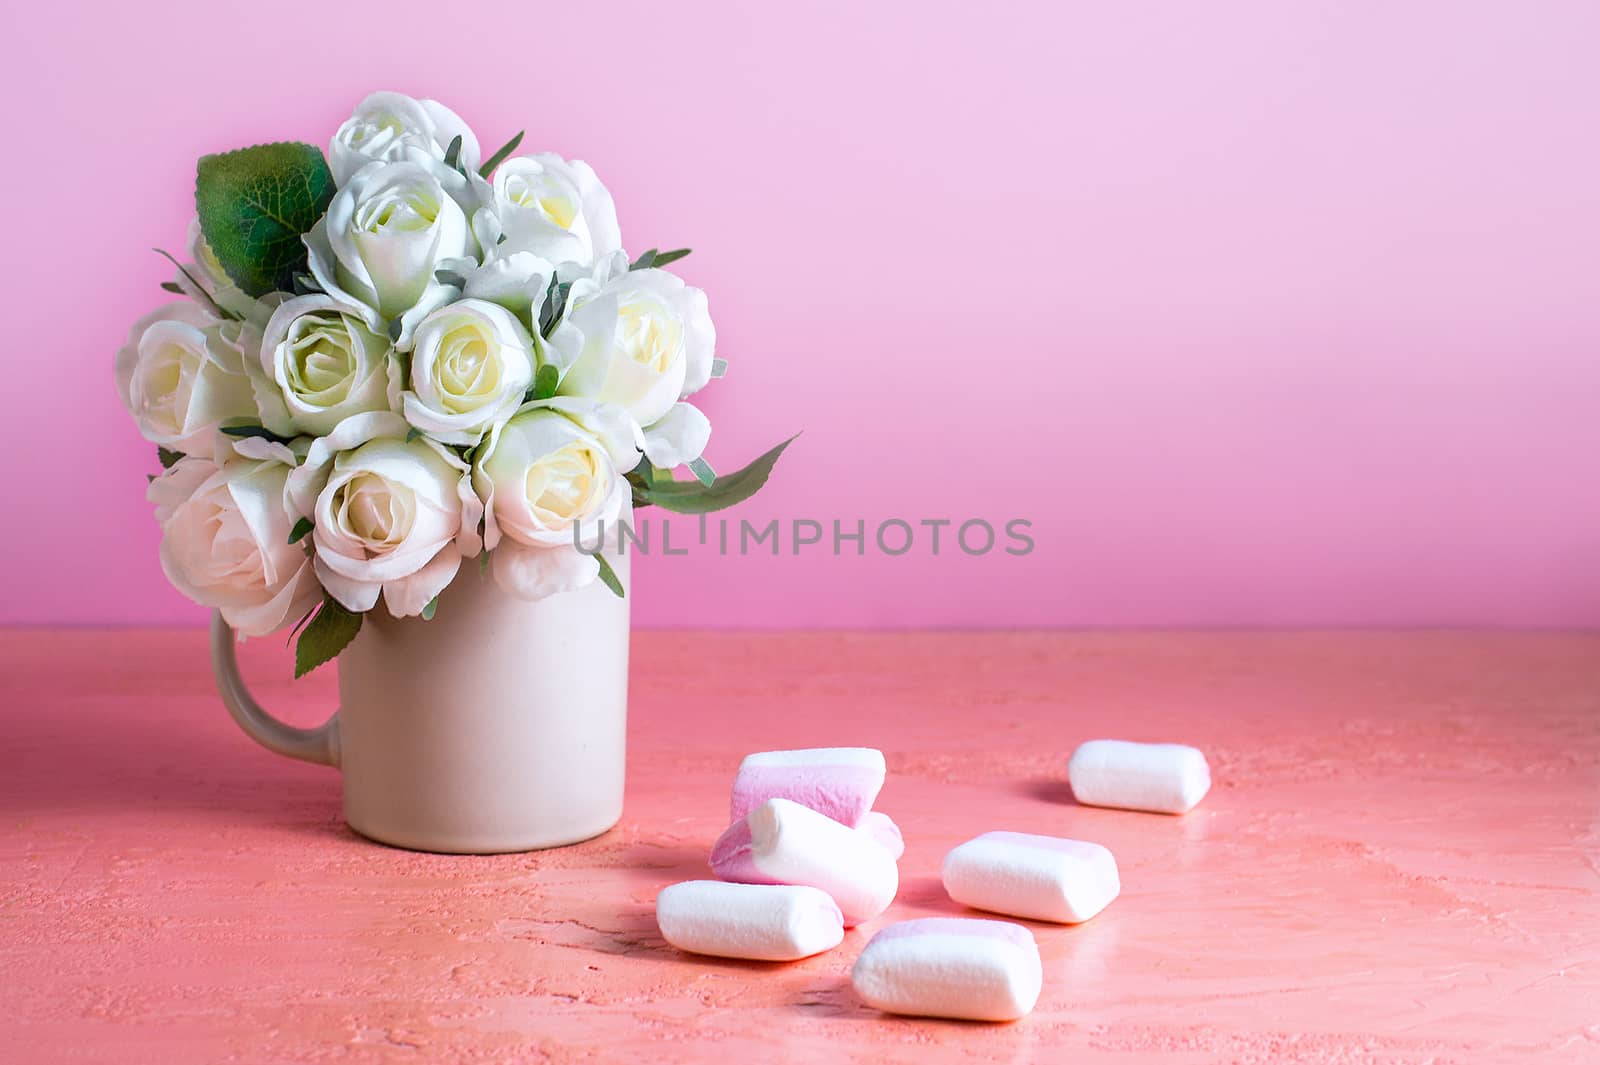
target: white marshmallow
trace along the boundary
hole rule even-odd
[[[884,928],[865,946],[854,967],[851,978],[856,991],[868,1005],[892,1013],[989,1021],[1012,1021],[1024,1016],[1034,1008],[1042,986],[1042,966],[1036,943],[1027,928],[1007,922],[956,918],[927,918],[900,922]]]
[[[854,828],[871,808],[884,783],[887,767],[881,750],[866,748],[821,748],[764,752],[748,755],[740,766],[732,790],[730,821],[737,821],[769,799],[777,797],[795,801]]]
[[[656,901],[656,918],[664,939],[678,949],[699,954],[768,961],[788,961],[807,957],[838,946],[844,935],[842,915],[834,901],[822,890],[801,886],[736,884],[707,880],[678,883],[661,890]]]
[[[999,831],[986,833],[952,849],[944,858],[942,880],[951,899],[968,906],[1024,918],[1066,923],[1084,922],[1097,914],[1120,893],[1120,881],[1113,853],[1100,844],[1032,834]]]
[[[903,855],[905,847],[902,834],[895,822],[885,814],[877,811],[868,811],[856,827],[857,831],[867,834],[886,849],[896,861]]]
[[[1210,770],[1203,753],[1194,747],[1175,744],[1153,744],[1111,740],[1093,740],[1080,745],[1069,760],[1068,775],[1076,801],[1089,805],[1178,814],[1188,811],[1204,797],[1211,785]]]
[[[882,914],[898,890],[898,871],[894,858],[877,840],[796,802],[775,797],[752,810],[748,816],[730,826],[714,845],[710,861],[714,872],[724,880],[756,884],[796,884],[819,888],[831,896],[842,911],[846,928]]]

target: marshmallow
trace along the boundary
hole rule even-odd
[[[882,914],[898,890],[898,869],[889,852],[868,834],[846,826],[810,808],[782,798],[772,798],[751,811],[747,817],[731,825],[713,846],[710,862],[715,873],[724,880],[754,884],[795,884],[818,888],[830,895],[842,911],[846,928]]]
[[[968,906],[1024,918],[1066,923],[1084,922],[1097,914],[1119,894],[1120,884],[1115,858],[1107,848],[1095,843],[1029,834],[1001,831],[985,833],[952,849],[943,860],[942,880],[951,899]]]
[[[665,940],[678,949],[699,954],[768,961],[788,961],[807,957],[838,946],[844,935],[841,911],[825,892],[812,887],[740,884],[702,880],[674,884],[660,891],[656,901],[656,919]]]
[[[1042,986],[1042,967],[1038,949],[1029,931],[1020,925],[992,920],[952,918],[924,918],[896,923],[881,930],[864,948],[853,969],[852,982],[858,994],[871,1007],[894,1013],[988,1021],[1013,1021],[1033,1010]]]
[[[872,838],[885,848],[896,861],[903,855],[905,847],[902,835],[896,823],[885,814],[877,811],[870,811],[863,816],[856,829]]]
[[[1176,814],[1184,813],[1196,805],[1211,787],[1210,771],[1203,753],[1194,747],[1174,744],[1151,744],[1112,740],[1093,740],[1080,745],[1069,760],[1068,775],[1075,798],[1082,804]]]
[[[747,755],[740,767],[733,786],[730,821],[738,821],[770,798],[782,798],[797,802],[849,826],[855,826],[872,807],[884,782],[886,767],[882,752],[871,748],[823,748],[817,749],[766,752]]]

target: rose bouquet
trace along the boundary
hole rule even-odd
[[[183,297],[138,321],[115,361],[118,392],[164,468],[147,489],[162,528],[161,563],[170,581],[191,600],[216,609],[242,637],[296,627],[296,676],[338,655],[379,602],[394,616],[432,618],[440,593],[473,558],[508,592],[532,600],[602,581],[619,597],[625,590],[594,544],[632,505],[700,514],[736,503],[762,487],[785,444],[736,473],[718,478],[703,457],[711,424],[687,398],[724,372],[705,295],[663,268],[690,250],[625,254],[612,198],[589,165],[547,153],[517,156],[521,133],[485,161],[472,130],[438,102],[376,92],[334,134],[326,154],[306,143],[267,144],[200,159],[186,259],[164,288]]]

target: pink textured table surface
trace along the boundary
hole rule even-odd
[[[389,850],[354,837],[340,822],[337,774],[270,756],[236,733],[212,693],[201,632],[9,632],[0,632],[0,683],[5,755],[0,792],[0,1061],[11,1063],[698,1061],[1311,1062],[1600,1061],[1600,637],[1563,635],[1347,634],[710,635],[644,632],[635,638],[628,807],[619,828],[574,849],[492,858],[442,857]],[[753,749],[830,744],[880,745],[892,771],[880,803],[907,835],[899,901],[830,954],[788,966],[687,958],[662,943],[651,916],[654,894],[667,883],[703,875],[740,755]],[[1020,1024],[998,1027],[880,1017],[854,1000],[847,973],[865,939],[888,919],[959,912],[937,882],[939,859],[957,841],[996,828],[1082,837],[1109,845],[1122,867],[1124,894],[1100,917],[1075,929],[1035,924],[1047,981],[1038,1009]],[[1074,806],[1062,770],[1073,744],[1101,735],[1194,742],[1208,751],[1218,783],[1203,805],[1183,819]],[[276,645],[258,640],[244,650],[264,700],[311,722],[333,706],[332,674],[291,684]]]

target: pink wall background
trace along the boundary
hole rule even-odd
[[[4,453],[14,468],[3,512],[1,621],[16,623],[193,623],[203,618],[162,580],[143,481],[155,462],[115,400],[110,362],[130,320],[159,301],[167,269],[147,248],[182,243],[196,156],[262,140],[325,140],[366,90],[383,87],[443,98],[471,122],[488,150],[524,126],[530,145],[589,160],[614,191],[629,249],[693,244],[682,273],[709,291],[731,375],[702,396],[716,426],[709,457],[728,470],[784,435],[806,429],[766,494],[735,512],[748,518],[1031,518],[1038,548],[1029,556],[790,557],[650,559],[638,568],[635,615],[645,624],[898,626],[1388,624],[1600,624],[1600,74],[1600,7],[1591,3],[786,4],[630,2],[482,8],[471,20],[420,0],[289,8],[184,1],[138,16],[47,3],[8,10],[0,85],[10,105],[6,193]]]

